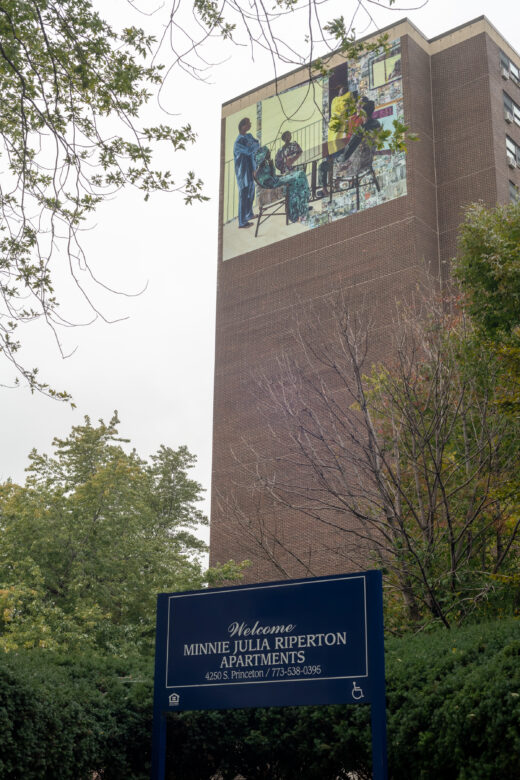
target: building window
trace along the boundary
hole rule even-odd
[[[517,105],[516,102],[511,99],[507,93],[503,92],[504,115],[507,122],[510,123],[514,122],[520,126],[520,106]]]
[[[506,137],[506,154],[509,164],[516,164],[516,159],[515,144],[510,138]]]
[[[520,71],[518,67],[509,59],[505,53],[501,51],[500,54],[500,68],[503,79],[510,79],[518,86],[520,86]]]
[[[520,192],[517,186],[511,181],[509,181],[509,190],[510,200],[512,203],[516,203],[520,202]]]
[[[511,168],[520,167],[520,147],[508,136],[506,136],[506,154],[508,163]]]
[[[513,101],[504,91],[503,95],[504,111],[505,118],[510,124],[513,120]]]

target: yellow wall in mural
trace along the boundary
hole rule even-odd
[[[305,129],[313,126],[318,122],[321,136],[321,127],[323,112],[323,86],[321,78],[319,81],[313,81],[262,101],[262,131],[261,138],[262,144],[275,145],[281,146],[281,136],[286,130],[296,135],[303,133]]]

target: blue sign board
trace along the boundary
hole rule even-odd
[[[381,706],[384,726],[384,668],[381,572],[370,571],[353,574],[158,595],[154,709],[155,723],[168,711],[344,703],[372,703],[373,714]],[[152,776],[163,779],[164,770]]]

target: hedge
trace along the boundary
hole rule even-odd
[[[152,719],[152,664],[135,660],[131,663],[92,656],[77,656],[61,657],[47,651],[32,650],[25,652],[5,654],[0,660],[0,778],[18,780],[91,780],[95,771],[108,780],[142,780],[149,778],[150,739]]]
[[[516,780],[520,775],[520,621],[514,619],[386,641],[388,725],[390,776],[396,780]],[[152,685],[152,661],[135,659],[124,661],[88,656],[60,657],[46,651],[6,654],[0,660],[0,777],[4,780],[55,780],[91,780],[95,771],[106,780],[142,780],[149,777],[150,765]],[[249,780],[334,780],[356,770],[361,779],[371,777],[369,708],[364,706],[268,709],[179,714],[168,719],[168,780],[206,780],[218,773],[223,780],[231,780],[239,773]]]

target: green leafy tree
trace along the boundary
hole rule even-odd
[[[466,296],[466,309],[481,333],[494,340],[498,341],[512,334],[520,325],[520,202],[488,210],[481,204],[472,205],[467,212],[459,234],[458,253],[454,268],[454,274]]]
[[[478,349],[493,355],[498,372],[497,404],[501,414],[508,420],[512,430],[516,429],[520,408],[520,203],[516,203],[487,210],[482,204],[474,204],[467,212],[460,231],[457,256],[454,261],[454,274],[462,294],[462,305],[470,318],[475,329]],[[515,505],[518,513],[518,498],[520,487],[520,479],[516,462],[509,471],[506,479],[496,491],[497,500]],[[517,599],[520,592],[520,577],[518,566],[503,579],[513,600]]]
[[[32,451],[26,484],[22,487],[9,483],[2,485],[0,498],[0,645],[7,649],[23,646],[71,647],[90,645],[116,653],[124,652],[126,647],[152,647],[156,593],[202,587],[208,580],[201,567],[200,557],[206,546],[193,532],[208,521],[197,507],[202,491],[200,485],[187,475],[195,460],[184,446],[176,450],[162,446],[147,463],[135,451],[125,452],[117,433],[118,419],[115,414],[108,424],[93,426],[87,417],[84,425],[74,427],[67,439],[55,439],[53,457]],[[233,576],[233,566],[228,566],[220,574]],[[208,578],[218,578],[219,572],[212,571]]]
[[[483,346],[496,354],[502,370],[503,386],[499,399],[504,412],[510,412],[516,417],[520,408],[520,203],[487,210],[482,204],[473,205],[467,212],[460,233],[457,257],[454,266],[454,273],[464,296],[463,304],[473,323]]]

